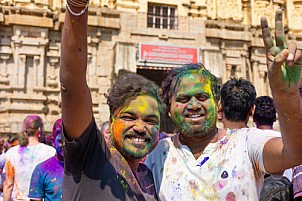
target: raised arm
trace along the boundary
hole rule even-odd
[[[271,173],[275,173],[302,163],[302,103],[299,91],[299,87],[302,77],[302,61],[301,50],[297,50],[297,46],[296,43],[288,43],[288,47],[286,48],[284,30],[282,20],[282,10],[280,9],[276,11],[275,26],[276,32],[275,37],[276,45],[270,33],[270,32],[266,18],[262,16],[261,21],[262,33],[266,51],[267,59],[268,75],[270,86],[278,115],[279,117],[280,127],[282,135],[282,139],[278,138],[270,140],[265,144],[263,152],[263,157],[265,169]]]
[[[65,137],[66,136],[70,141],[80,136],[88,126],[92,118],[92,104],[91,95],[86,80],[87,58],[87,24],[88,12],[87,8],[84,13],[78,16],[73,14],[66,8],[65,22],[62,35],[60,74],[62,105],[62,117]],[[75,0],[78,2],[82,1],[81,7],[76,7],[68,4],[69,8],[75,13],[80,13],[85,7],[85,0]]]

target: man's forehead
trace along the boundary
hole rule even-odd
[[[196,90],[200,90],[200,88],[207,88],[211,90],[211,84],[210,80],[206,77],[200,74],[187,74],[183,76],[182,76],[179,81],[175,89],[178,91]]]
[[[153,97],[149,95],[139,95],[134,99],[130,100],[129,103],[120,108],[118,108],[116,112],[119,113],[130,112],[135,113],[139,112],[147,114],[152,113],[158,113],[159,107],[158,109],[158,104],[157,100]]]

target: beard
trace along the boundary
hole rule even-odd
[[[151,147],[150,147],[146,149],[138,150],[140,149],[135,150],[129,146],[122,145],[121,147],[112,137],[112,143],[115,148],[122,154],[124,158],[129,159],[141,159],[143,158],[152,151],[155,147],[158,141],[154,142],[151,143]]]
[[[212,119],[205,119],[205,121],[201,122],[198,123],[200,124],[189,124],[185,121],[182,122],[177,124],[177,123],[174,122],[175,125],[178,130],[183,137],[190,138],[203,138],[208,136],[211,135],[216,128],[216,121],[215,121]]]

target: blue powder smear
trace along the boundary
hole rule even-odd
[[[209,161],[209,157],[205,157],[197,166],[201,167],[208,159]]]

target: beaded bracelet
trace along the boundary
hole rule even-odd
[[[89,0],[87,3],[85,7],[80,13],[76,13],[72,11],[68,4],[68,1],[71,1],[69,0],[67,1],[66,6],[70,13],[76,16],[80,16],[81,15],[87,10],[89,4]],[[77,6],[72,4],[74,3],[70,4],[76,7],[83,7],[81,6]]]
[[[88,2],[89,1],[85,1],[71,0],[67,0],[68,4],[76,7],[85,7]]]

